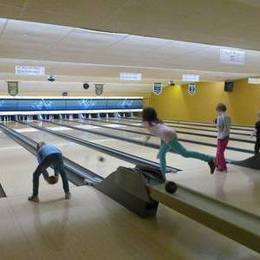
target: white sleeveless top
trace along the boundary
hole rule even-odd
[[[148,129],[150,133],[158,137],[160,137],[160,139],[166,143],[168,143],[173,139],[177,137],[177,135],[175,129],[169,127],[162,123],[152,123],[152,125],[149,125],[149,123],[145,121],[146,122],[143,122],[144,127]]]

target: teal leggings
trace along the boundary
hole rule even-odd
[[[159,152],[157,156],[160,160],[160,163],[161,171],[164,175],[166,172],[166,153],[169,151],[173,151],[174,153],[182,155],[183,157],[192,158],[198,159],[207,162],[209,162],[213,160],[213,157],[210,156],[205,154],[193,151],[186,150],[185,147],[182,146],[177,139],[178,138],[175,138],[168,143],[166,143],[162,141],[161,144]]]

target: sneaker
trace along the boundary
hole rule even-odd
[[[38,196],[33,196],[33,195],[29,197],[28,196],[28,200],[34,202],[39,203],[39,199]]]
[[[209,162],[208,163],[208,164],[210,168],[210,172],[212,175],[215,171],[216,166],[214,160],[213,160]]]
[[[66,193],[65,194],[65,200],[67,200],[71,199],[71,194],[72,193],[68,192]]]

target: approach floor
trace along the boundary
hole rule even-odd
[[[32,173],[37,164],[35,158],[27,151],[0,133],[1,162],[0,181],[8,197],[0,200],[1,219],[0,226],[1,233],[0,244],[0,259],[129,259],[260,259],[258,254],[161,205],[155,219],[141,219],[121,206],[91,187],[76,187],[71,184],[72,196],[72,201],[63,201],[63,192],[60,185],[50,186],[41,181],[40,188],[40,196],[41,202],[38,206],[27,202],[27,197],[31,192],[31,185]],[[169,165],[185,169],[177,174],[169,174],[168,178],[237,206],[260,215],[260,188],[260,176],[258,172],[231,165],[228,174],[221,174],[209,175],[207,165],[197,161],[189,161],[171,153],[168,157]],[[121,165],[130,167],[134,165],[68,141],[21,125],[12,125],[25,135],[37,141],[44,141],[54,143],[63,151],[64,155],[101,175],[106,176]],[[96,135],[55,127],[55,130],[62,131],[75,136],[152,160],[156,158],[156,150]],[[97,158],[102,155],[106,161],[102,163]]]

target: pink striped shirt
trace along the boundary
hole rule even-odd
[[[144,121],[143,124],[145,128],[147,128],[150,133],[158,137],[160,137],[160,139],[166,143],[168,143],[173,139],[177,137],[177,135],[175,129],[169,127],[162,123],[152,123],[151,126],[148,122]]]

